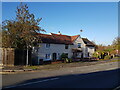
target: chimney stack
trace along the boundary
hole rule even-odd
[[[51,31],[49,34],[50,35],[52,35]]]
[[[62,32],[58,31],[58,35],[61,35],[61,33]]]

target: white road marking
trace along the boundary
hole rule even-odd
[[[19,85],[13,86],[4,87],[3,89],[6,88],[12,88],[22,86],[33,84],[43,82],[55,80],[60,79],[58,78],[50,78],[52,79],[47,79],[40,81],[32,82]]]
[[[114,89],[112,90],[119,90],[120,88],[120,86],[119,86]]]

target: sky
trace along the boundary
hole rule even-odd
[[[42,20],[40,23],[40,27],[46,30],[46,33],[43,34],[47,34],[51,32],[54,33],[58,33],[59,30],[62,34],[69,35],[76,35],[80,34],[82,38],[87,38],[92,41],[95,41],[96,43],[97,44],[110,45],[112,42],[114,38],[118,36],[118,3],[116,2],[24,2],[24,4],[27,4],[31,14],[32,12],[35,16],[35,18],[42,18]],[[2,2],[2,21],[7,20],[15,19],[16,15],[15,10],[16,12],[16,7],[21,3],[17,2]],[[83,32],[79,32],[82,28]]]

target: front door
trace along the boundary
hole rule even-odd
[[[53,56],[53,60],[54,62],[57,58],[57,54],[55,53],[53,53],[52,58]]]

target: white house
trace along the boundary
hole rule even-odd
[[[39,60],[42,59],[44,60],[42,61],[55,60],[59,60],[61,55],[62,54],[64,53],[68,55],[68,58],[72,58],[73,57],[78,58],[91,57],[95,50],[95,45],[90,41],[86,38],[81,38],[80,35],[70,36],[66,35],[62,35],[60,32],[57,34],[52,33],[48,34],[38,34],[38,35],[42,41],[43,42],[38,45],[41,47],[34,47],[33,54],[37,56],[38,63],[39,65]]]

